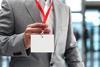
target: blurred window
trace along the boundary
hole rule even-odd
[[[83,19],[82,13],[71,13],[72,21],[72,22],[77,23],[82,23]]]
[[[85,19],[87,23],[91,23],[95,26],[96,26],[100,25],[100,18],[99,20],[100,14],[98,10],[88,10],[85,12],[85,16],[86,18]]]
[[[100,16],[100,13],[98,9],[86,9],[85,14],[86,27],[88,30],[89,36],[89,40],[87,40],[87,47],[89,51],[88,50],[87,57],[87,63],[86,67],[99,67],[99,65],[100,59],[99,61],[100,55],[99,57],[100,53],[99,50],[100,52],[100,42],[99,41],[100,37],[99,39],[100,35],[100,18],[99,20]]]
[[[65,0],[66,5],[68,5],[71,9],[71,11],[75,12],[83,10],[82,9],[82,0]]]

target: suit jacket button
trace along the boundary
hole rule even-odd
[[[54,64],[55,63],[50,63],[50,66],[53,66]]]

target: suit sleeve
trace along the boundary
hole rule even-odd
[[[24,46],[23,37],[23,33],[19,34],[14,34],[14,22],[15,22],[12,8],[11,7],[7,0],[3,0],[2,5],[1,3],[0,16],[0,51],[3,55],[7,55],[14,56],[15,53],[18,53],[22,55],[26,56],[26,52]]]
[[[73,32],[71,24],[71,17],[70,13],[71,13],[69,8],[67,8],[67,10],[69,13],[69,18],[68,31],[66,44],[66,48],[64,56],[65,56],[65,60],[68,65],[68,67],[84,67],[84,65],[82,61],[82,59],[76,44],[76,40],[74,35]],[[69,9],[69,10],[68,11],[68,9]]]

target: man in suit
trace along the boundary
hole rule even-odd
[[[52,16],[52,22],[51,20],[50,24],[42,24],[41,14],[38,9],[36,5],[36,4],[35,0],[3,0],[2,4],[2,8],[0,12],[0,50],[3,54],[12,56],[11,58],[10,67],[68,67],[84,67],[84,65],[78,51],[75,38],[73,34],[72,28],[71,27],[70,12],[69,8],[65,5],[61,3],[57,0],[52,0],[53,2],[53,9],[51,10]],[[55,47],[55,52],[50,54],[51,53],[30,53],[30,35],[33,34],[41,34],[42,30],[44,30],[44,34],[48,34],[48,35],[52,32],[53,35],[54,33],[55,44],[53,45],[57,45]],[[39,0],[42,5],[46,1],[44,0]],[[48,2],[50,1],[48,0],[47,0]]]

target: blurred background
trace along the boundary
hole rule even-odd
[[[75,36],[77,40],[77,44],[81,52],[82,57],[85,64],[85,67],[100,67],[100,0],[59,0],[62,2],[67,5],[71,8],[71,14],[72,24],[74,31]],[[0,67],[8,67],[9,61],[10,63],[10,56],[0,56]],[[0,3],[1,5],[1,1],[3,0],[0,0]]]

